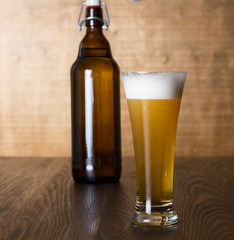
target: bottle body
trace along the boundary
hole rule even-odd
[[[71,96],[72,118],[72,171],[73,177],[76,182],[105,182],[118,181],[121,175],[121,138],[120,115],[120,73],[118,65],[111,56],[110,47],[108,42],[100,31],[93,29],[88,32],[81,43],[78,57],[71,69]]]

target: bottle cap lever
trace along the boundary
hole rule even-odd
[[[82,15],[83,8],[86,4],[87,5],[86,2],[82,3],[80,12],[78,18],[78,27],[80,31],[84,28],[83,24],[85,24],[83,23],[89,20],[98,20],[103,23],[102,29],[103,28],[105,28],[107,31],[110,24],[110,21],[108,12],[107,7],[105,2],[101,2],[101,3],[105,8],[105,9],[107,20],[106,19],[102,20],[101,18],[95,17],[88,17],[83,20],[80,22],[81,15]]]

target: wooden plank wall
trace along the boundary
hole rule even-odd
[[[111,44],[113,54],[122,71],[137,70],[184,70],[188,73],[181,111],[177,138],[176,151],[176,156],[229,156],[234,155],[234,19],[234,0],[144,0],[136,3],[129,0],[106,0],[111,18],[110,28],[106,35]],[[75,25],[82,0],[10,0],[0,0],[0,156],[70,156],[70,92],[69,73],[70,67],[77,55],[78,44],[86,31],[79,32]],[[122,88],[122,146],[124,156],[133,154],[132,139],[128,111],[124,93]]]

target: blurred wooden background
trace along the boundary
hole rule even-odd
[[[106,0],[108,7],[111,23],[109,31],[105,33],[111,44],[112,52],[122,71],[135,70],[182,70],[188,72],[187,80],[182,103],[177,139],[176,150],[176,156],[230,156],[234,154],[234,0],[143,0],[139,2],[133,2],[129,0]],[[86,31],[79,32],[76,26],[77,17],[80,10],[81,0],[0,0],[0,156],[70,156],[70,84],[69,75],[70,67],[77,55],[79,43]],[[133,155],[131,130],[127,106],[122,87],[122,147],[124,155]]]

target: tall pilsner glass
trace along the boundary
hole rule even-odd
[[[178,222],[178,217],[174,209],[172,196],[173,192],[173,180],[174,156],[176,133],[179,112],[182,94],[186,76],[186,72],[123,72],[122,77],[130,114],[133,136],[136,167],[136,174],[137,196],[135,210],[132,217],[132,221],[134,225],[157,226],[169,226]]]

